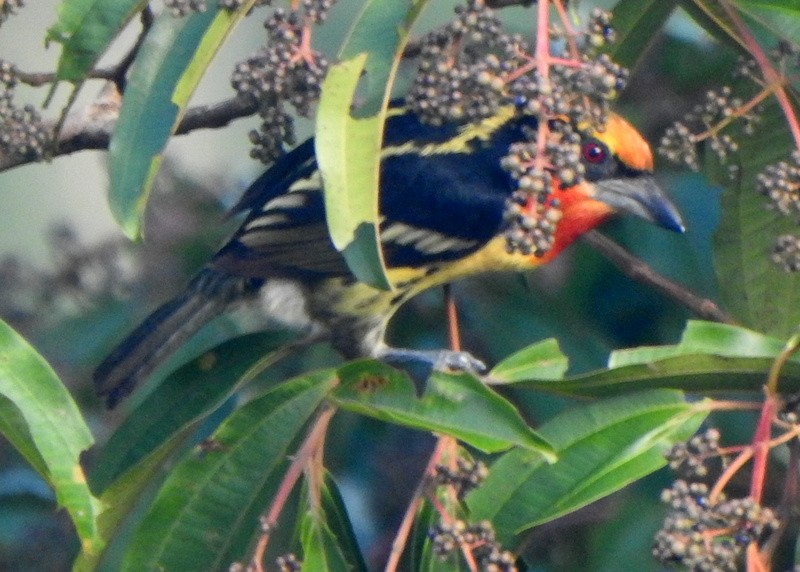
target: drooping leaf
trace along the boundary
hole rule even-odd
[[[796,0],[738,0],[735,5],[750,19],[784,39],[793,40],[796,46],[800,41],[800,2]]]
[[[642,57],[676,7],[678,0],[621,0],[614,6],[612,24],[618,39],[606,50],[614,61],[625,67],[633,68]]]
[[[363,53],[369,54],[364,68],[366,88],[359,111],[363,114],[383,113],[382,106],[389,101],[393,84],[402,55],[409,38],[410,31],[430,0],[367,0],[350,29],[339,53],[339,60],[347,60]]]
[[[100,504],[90,491],[79,460],[80,454],[92,444],[93,437],[73,399],[56,374],[43,358],[20,335],[0,320],[0,394],[2,401],[0,429],[41,474],[54,489],[58,503],[68,511],[85,551],[98,551],[103,547],[97,528],[97,516],[100,510]]]
[[[141,11],[148,2],[142,0],[63,0],[58,9],[58,21],[47,31],[47,41],[55,41],[63,45],[56,73],[57,79],[78,83],[82,82],[117,35],[133,17],[136,13]]]
[[[395,76],[410,29],[428,0],[368,0],[351,29],[339,55],[342,62],[331,67],[324,82],[318,111],[315,146],[317,159],[325,182],[325,201],[328,226],[334,244],[343,254],[351,271],[362,281],[382,289],[390,289],[391,285],[386,275],[378,233],[378,206],[379,156],[383,135],[383,126]],[[366,104],[357,119],[351,116],[354,95],[363,71],[367,74]]]
[[[335,372],[329,370],[310,374],[283,384],[255,399],[231,415],[212,435],[213,449],[188,455],[174,467],[129,545],[122,570],[192,570],[201,562],[206,569],[223,569],[235,560],[242,558],[250,541],[259,530],[258,516],[277,489],[293,447],[302,435],[302,430],[335,382]]]
[[[494,379],[501,380],[506,383],[531,379],[549,379],[558,380],[563,379],[568,367],[568,358],[560,351],[557,340],[550,338],[531,345],[505,358],[493,368],[490,375]]]
[[[193,427],[224,403],[237,387],[249,381],[275,359],[275,352],[295,337],[290,334],[271,332],[244,336],[226,342],[200,356],[171,374],[130,413],[110,438],[99,455],[90,479],[94,489],[101,492],[113,481],[150,454],[175,435]]]
[[[381,363],[370,361],[359,361],[348,364],[339,369],[340,384],[331,395],[332,402],[342,408],[390,422],[418,429],[448,434],[486,452],[496,452],[516,445],[538,453],[548,460],[553,460],[550,445],[526,424],[513,405],[471,375],[435,373],[428,379],[424,395],[418,397],[413,384],[405,374]]]
[[[303,517],[301,524],[301,543],[303,554],[303,561],[301,571],[306,572],[350,572],[351,568],[338,544],[336,537],[324,522],[318,516],[308,512]]]
[[[513,548],[515,536],[526,529],[569,513],[611,493],[665,465],[664,451],[674,443],[687,439],[697,430],[707,413],[700,402],[687,403],[679,391],[658,390],[617,397],[574,408],[544,424],[539,430],[554,446],[559,458],[557,462],[549,465],[522,449],[515,449],[507,453],[494,464],[486,481],[466,498],[473,519],[491,519],[502,545]]]
[[[185,440],[193,429],[189,427],[174,435],[157,449],[136,464],[105,488],[100,497],[103,508],[98,518],[98,532],[103,541],[104,547],[103,551],[81,551],[73,564],[73,572],[91,572],[99,570],[111,570],[119,568],[119,562],[112,561],[115,544],[118,535],[126,540],[124,526],[141,501],[141,496],[146,489],[158,482],[158,477],[163,475],[165,462]]]
[[[522,358],[527,350],[523,350],[497,365],[489,375],[491,381],[501,383],[515,383],[525,387],[568,395],[592,397],[616,395],[626,392],[663,388],[702,393],[740,391],[761,392],[770,366],[783,347],[783,341],[744,328],[710,322],[690,321],[679,343],[675,345],[644,347],[612,352],[608,368],[579,375],[559,377],[550,368],[549,358],[542,365],[536,360],[537,352],[531,352],[533,358],[527,366]],[[800,390],[800,360],[791,360],[782,371],[780,391],[791,392]]]
[[[326,478],[320,490],[321,510],[325,517],[325,522],[330,532],[336,538],[336,544],[351,572],[366,572],[367,568],[357,542],[352,523],[336,483],[330,474],[326,474]]]
[[[730,0],[729,6],[735,10],[741,20],[760,41],[767,39],[776,43],[780,39],[798,45],[798,17],[800,10],[796,0]],[[719,0],[677,0],[685,11],[712,36],[744,53],[748,53],[747,43],[737,26]],[[766,52],[773,46],[767,46]]]
[[[740,35],[724,10],[720,3],[715,0],[678,0],[682,8],[702,27],[711,35],[719,40],[727,43],[739,50],[744,50],[745,46]]]
[[[220,8],[216,5],[210,6],[207,11],[176,18],[165,12],[158,18],[149,32],[129,73],[129,79],[118,121],[109,146],[109,165],[111,188],[109,199],[112,213],[128,237],[135,238],[140,234],[141,219],[154,177],[160,165],[163,149],[182,117],[190,98],[211,60],[224,40],[235,25],[252,6],[254,0],[248,0],[234,12]]]
[[[331,67],[323,84],[323,93],[318,112],[315,142],[316,156],[324,177],[326,214],[332,240],[336,248],[342,252],[351,270],[360,280],[382,289],[389,289],[391,285],[386,276],[377,230],[378,211],[372,197],[377,196],[378,164],[381,141],[376,136],[382,128],[380,118],[376,116],[356,120],[350,116],[351,102],[366,60],[365,54]]]

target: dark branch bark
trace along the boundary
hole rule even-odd
[[[107,149],[118,115],[118,102],[114,104],[101,100],[88,109],[70,115],[60,133],[58,142],[50,156],[51,158],[79,151]],[[223,127],[237,119],[255,114],[257,110],[257,103],[235,97],[215,104],[192,107],[187,110],[176,130],[176,134],[185,134],[198,129]],[[4,154],[0,151],[0,172],[32,162],[30,158],[17,155]],[[47,121],[44,129],[55,129],[56,121]]]
[[[662,294],[684,306],[699,318],[707,320],[731,324],[735,323],[734,319],[719,308],[716,303],[709,299],[698,296],[684,287],[659,274],[644,262],[635,257],[613,241],[594,229],[583,236],[584,241],[613,263],[620,271],[634,280],[651,287]]]

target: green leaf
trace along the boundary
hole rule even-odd
[[[489,375],[492,381],[517,383],[529,388],[574,396],[591,397],[615,395],[625,392],[662,388],[698,392],[761,391],[772,363],[785,344],[781,339],[769,337],[744,328],[710,322],[690,321],[679,345],[644,347],[618,351],[610,354],[609,368],[559,379],[545,368],[543,376],[537,373],[535,359],[527,370],[524,363],[517,364],[517,370],[532,377],[525,379],[523,375],[494,378],[494,371]],[[800,358],[788,362],[782,373],[780,388],[785,392],[800,391]]]
[[[174,435],[167,441],[105,488],[100,498],[103,508],[98,519],[98,531],[104,543],[104,551],[81,551],[73,564],[72,572],[91,572],[97,570],[119,569],[119,562],[109,562],[109,552],[113,551],[116,538],[119,534],[125,541],[125,530],[123,526],[130,517],[136,506],[140,504],[142,494],[148,487],[153,485],[164,471],[164,465],[167,460],[191,433],[192,426]],[[122,528],[123,532],[118,534]]]
[[[99,456],[90,479],[94,489],[101,492],[115,479],[157,449],[174,435],[189,430],[224,403],[237,387],[251,380],[277,358],[276,350],[290,342],[296,335],[271,332],[244,336],[228,341],[205,353],[172,373],[130,413],[109,439]]]
[[[390,100],[392,87],[411,29],[430,0],[367,0],[348,33],[339,54],[339,60],[347,60],[364,53],[369,54],[364,69],[367,89],[364,94],[364,105],[360,106],[359,111],[382,114],[381,108]]]
[[[366,61],[365,54],[331,67],[323,84],[321,101],[319,105],[315,143],[316,156],[324,178],[326,215],[332,240],[336,248],[343,253],[350,269],[358,279],[379,288],[390,289],[391,285],[386,275],[378,234],[378,212],[375,200],[379,169],[379,155],[382,141],[375,136],[382,133],[381,119],[376,116],[357,120],[349,116],[352,98]]]
[[[317,116],[315,147],[317,159],[324,179],[327,222],[333,243],[343,254],[351,271],[361,281],[382,289],[391,289],[391,284],[387,277],[378,234],[378,206],[379,164],[384,122],[394,79],[411,27],[427,1],[421,0],[368,0],[357,18],[340,53],[341,63],[331,67],[323,84]],[[367,104],[364,110],[369,116],[355,119],[350,112],[356,88],[364,70],[368,77]]]
[[[0,394],[3,398],[0,410],[0,432],[8,435],[10,440],[53,487],[58,503],[69,512],[85,551],[96,551],[102,548],[96,521],[101,506],[89,489],[79,459],[81,452],[92,444],[93,438],[81,414],[69,393],[50,366],[27,342],[5,323],[0,320]]]
[[[47,41],[55,41],[63,45],[56,73],[57,79],[78,83],[82,82],[117,35],[133,17],[148,4],[143,0],[64,0],[58,8],[58,21],[47,31]]]
[[[165,13],[158,18],[143,43],[129,73],[129,79],[119,118],[109,146],[109,165],[111,188],[109,200],[112,213],[126,234],[133,239],[140,235],[141,219],[154,177],[159,167],[163,149],[184,114],[189,99],[214,55],[233,27],[252,6],[254,0],[248,0],[236,12],[212,6],[205,12],[177,18]]]
[[[205,569],[215,570],[225,568],[234,560],[243,557],[248,544],[258,529],[258,516],[275,493],[287,464],[287,459],[308,420],[317,409],[335,382],[335,371],[325,370],[287,382],[255,399],[230,416],[212,436],[214,450],[186,456],[171,472],[131,542],[123,564],[123,570],[194,570],[200,562]]]
[[[794,145],[785,125],[786,120],[775,104],[770,104],[764,113],[763,120],[754,135],[735,138],[739,145],[738,159],[741,177],[732,182],[721,167],[715,170],[715,182],[723,187],[721,223],[714,237],[714,260],[721,296],[726,306],[743,325],[777,336],[790,336],[800,322],[800,273],[783,272],[771,259],[770,254],[778,235],[797,232],[797,225],[793,219],[768,208],[768,200],[756,191],[756,176],[769,164],[788,159]]]
[[[11,444],[39,474],[46,477],[49,473],[46,462],[42,457],[31,435],[27,421],[13,401],[0,394],[0,432]]]
[[[795,45],[798,45],[798,37],[800,8],[796,0],[731,0],[729,5],[739,12],[741,18],[763,45],[771,45],[779,38],[786,40]],[[730,45],[743,53],[749,53],[747,46],[737,28],[718,0],[678,0],[682,8],[701,26],[710,34],[721,41]],[[769,37],[769,44],[762,41]]]
[[[574,408],[544,424],[539,431],[554,445],[559,460],[550,466],[520,448],[503,455],[492,467],[489,476],[482,486],[466,497],[473,519],[491,519],[502,545],[512,546],[514,537],[524,530],[576,510],[617,490],[665,465],[664,451],[673,444],[689,438],[699,427],[707,413],[699,403],[687,404],[680,392],[661,390],[613,398]]]
[[[704,29],[711,35],[718,39],[731,45],[740,51],[746,51],[745,45],[735,27],[721,5],[717,0],[678,0],[682,8]]]
[[[557,340],[551,338],[536,343],[521,350],[504,359],[494,367],[489,375],[493,379],[506,383],[525,380],[533,378],[538,379],[549,379],[558,380],[563,379],[568,367],[568,358],[560,351]]]
[[[612,24],[617,36],[617,40],[607,51],[614,61],[625,67],[632,68],[642,57],[676,7],[677,0],[621,0],[614,6]]]
[[[436,372],[428,379],[424,395],[418,398],[413,384],[405,374],[378,362],[363,360],[345,365],[338,370],[341,383],[331,394],[331,401],[342,408],[389,422],[423,430],[448,434],[486,452],[495,452],[517,445],[539,454],[549,460],[553,460],[551,446],[525,423],[513,405],[469,374],[447,374]]]
[[[326,474],[326,478],[320,490],[321,509],[325,517],[326,525],[335,538],[338,548],[344,556],[345,561],[349,564],[348,570],[352,571],[365,572],[367,568],[357,542],[354,531],[343,500],[334,480],[330,474]]]
[[[346,560],[342,551],[338,545],[336,537],[324,522],[309,511],[304,515],[301,525],[301,542],[303,554],[303,561],[301,570],[305,572],[350,572],[351,568]]]
[[[736,5],[744,15],[764,29],[777,36],[792,42],[796,47],[800,42],[800,2],[796,0],[737,0]]]

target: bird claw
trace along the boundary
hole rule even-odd
[[[462,351],[455,351],[441,350],[437,361],[433,367],[438,370],[447,369],[470,373],[481,374],[486,372],[487,368],[486,364],[469,353]]]
[[[405,371],[414,383],[418,396],[423,396],[426,383],[433,370],[443,371],[447,370],[472,373],[478,375],[486,372],[487,368],[484,363],[465,351],[439,350],[414,350],[385,347],[376,357],[382,361]]]

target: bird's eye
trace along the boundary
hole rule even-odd
[[[606,148],[601,144],[594,142],[586,142],[582,148],[582,156],[585,161],[591,164],[599,164],[605,161],[608,154]]]

